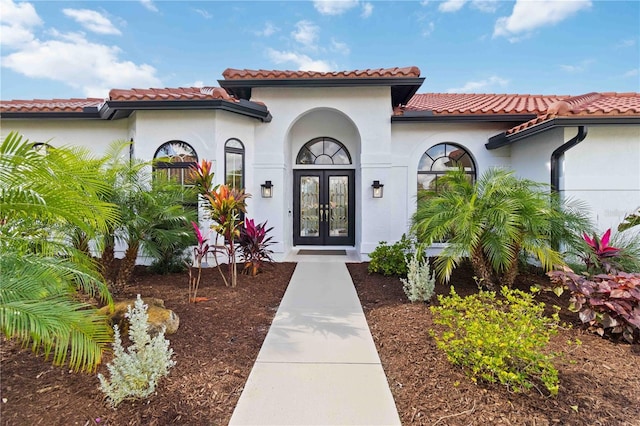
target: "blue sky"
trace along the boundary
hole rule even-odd
[[[0,96],[3,100],[40,98],[107,97],[109,89],[194,86],[217,86],[225,68],[313,70],[322,71],[418,66],[426,80],[419,92],[522,93],[575,95],[593,91],[640,92],[640,1],[597,1],[593,0],[531,1],[461,0],[435,1],[195,1],[30,1],[0,0],[1,74]]]

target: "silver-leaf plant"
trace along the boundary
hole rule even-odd
[[[113,345],[114,357],[111,363],[107,365],[111,379],[107,380],[102,374],[98,374],[101,389],[106,395],[109,401],[114,408],[121,402],[126,399],[146,398],[154,392],[159,379],[169,374],[169,369],[175,365],[175,361],[171,360],[174,351],[169,348],[169,341],[164,338],[164,329],[153,338],[149,333],[147,306],[138,294],[133,310],[129,305],[126,316],[129,320],[129,336],[132,343],[127,349],[123,348],[118,326],[114,324],[114,341]]]
[[[435,286],[435,277],[430,270],[429,263],[427,259],[421,262],[417,253],[411,258],[408,264],[407,279],[401,278],[403,285],[403,289],[408,298],[412,302],[425,302],[431,299],[433,295]]]

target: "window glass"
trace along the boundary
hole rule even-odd
[[[449,143],[442,143],[429,148],[422,156],[418,165],[417,183],[418,195],[426,191],[430,191],[437,192],[441,189],[438,184],[438,178],[443,175],[448,171],[457,169],[462,167],[472,183],[476,177],[476,169],[472,158],[468,152],[462,147],[458,145]]]
[[[232,188],[238,189],[242,189],[245,187],[244,178],[244,158],[245,152],[243,143],[237,139],[229,139],[225,144],[225,184]]]
[[[193,187],[193,183],[189,180],[189,169],[198,163],[198,157],[194,149],[187,143],[182,141],[174,140],[163,144],[159,147],[153,158],[160,161],[154,162],[154,179],[167,180],[187,188]],[[197,196],[195,191],[187,192],[187,196],[183,201],[183,205],[193,207],[197,206]]]
[[[311,140],[304,145],[299,152],[296,160],[296,164],[338,165],[347,165],[351,164],[351,159],[347,149],[343,144],[333,138],[325,137],[319,137]]]

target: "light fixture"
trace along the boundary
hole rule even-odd
[[[261,192],[262,198],[272,198],[273,193],[272,190],[273,186],[271,182],[272,181],[267,180],[264,184],[261,184]]]
[[[377,180],[374,180],[372,185],[373,191],[373,198],[382,198],[383,196],[383,189],[384,185],[379,182],[381,181]]]

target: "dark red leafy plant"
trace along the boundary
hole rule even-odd
[[[240,231],[240,235],[238,242],[240,247],[242,260],[244,267],[242,272],[253,276],[257,275],[264,264],[273,262],[271,255],[273,251],[267,248],[273,244],[272,237],[267,235],[273,228],[266,228],[267,221],[256,226],[253,219],[246,219],[243,226]]]
[[[591,249],[582,257],[589,271],[596,269],[600,269],[607,273],[613,273],[617,272],[615,266],[615,258],[620,257],[620,249],[609,245],[611,233],[611,229],[608,229],[600,239],[595,233],[591,239],[585,232],[582,237],[589,247]]]
[[[556,285],[568,288],[572,293],[569,309],[578,313],[582,322],[588,324],[590,329],[602,336],[606,334],[611,335],[621,334],[628,343],[640,342],[640,273],[629,273],[621,272],[615,275],[607,274],[601,274],[589,277],[576,274],[568,269],[561,271],[552,271],[548,273],[552,283]]]

